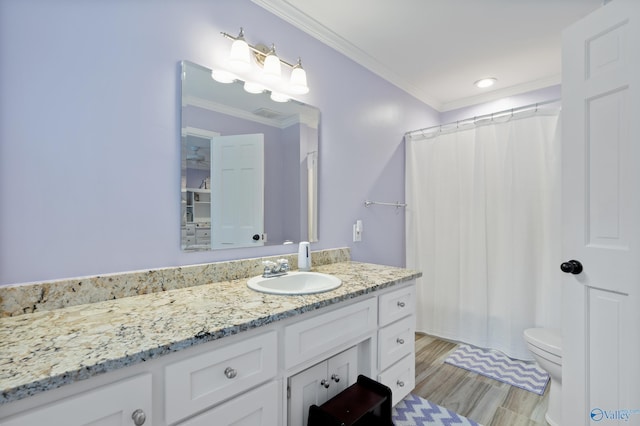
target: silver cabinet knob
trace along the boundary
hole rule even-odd
[[[403,381],[399,380],[397,382],[397,386],[400,387],[404,387],[404,385],[405,385]]]
[[[403,308],[406,306],[405,302],[399,301],[398,300],[397,305],[398,307]]]
[[[132,413],[131,417],[133,421],[136,426],[140,426],[144,424],[146,420],[146,416],[143,410],[141,409],[137,409]]]
[[[397,338],[397,343],[401,345],[405,343],[404,339],[400,338]]]
[[[333,374],[331,377],[331,379],[335,381],[337,384],[340,380],[340,378],[338,374]]]
[[[326,388],[329,388],[330,386],[330,382],[328,380],[324,379],[323,379],[320,384]]]
[[[229,379],[232,379],[236,377],[237,375],[237,370],[234,369],[230,367],[227,367],[224,371],[225,376]]]

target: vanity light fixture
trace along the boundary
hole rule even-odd
[[[478,80],[474,83],[475,86],[479,88],[487,88],[493,86],[497,81],[497,79],[493,77],[488,77],[490,78],[485,78]]]
[[[233,41],[227,63],[231,71],[213,71],[212,76],[215,80],[223,83],[227,83],[243,78],[246,82],[244,86],[246,91],[252,93],[260,93],[266,90],[271,90],[271,98],[280,102],[285,102],[291,98],[286,93],[299,94],[305,94],[309,92],[306,73],[299,57],[297,63],[292,64],[278,57],[273,43],[270,48],[260,44],[254,46],[246,42],[243,29],[241,28],[237,37],[221,31],[222,36]],[[255,59],[254,64],[261,69],[260,75],[265,84],[253,82],[251,78],[244,78],[243,73],[250,74],[257,74],[251,70],[251,56]],[[288,80],[282,76],[282,64],[292,70]],[[257,80],[254,76],[253,80]]]

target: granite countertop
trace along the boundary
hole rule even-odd
[[[0,404],[14,401],[106,372],[132,365],[198,344],[241,332],[417,278],[422,273],[401,268],[354,262],[343,262],[314,267],[314,271],[335,275],[344,281],[340,288],[325,293],[295,296],[281,296],[259,293],[247,288],[246,278],[94,303],[0,319]]]

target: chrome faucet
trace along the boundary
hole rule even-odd
[[[265,278],[281,276],[286,274],[290,269],[287,259],[282,258],[277,260],[277,262],[269,261],[263,261],[264,269],[262,276]]]

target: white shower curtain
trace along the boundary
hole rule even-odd
[[[500,123],[493,122],[428,138],[406,137],[406,200],[407,204],[406,239],[407,267],[422,271],[423,275],[417,282],[417,331],[481,347],[497,349],[514,358],[531,359],[522,335],[524,329],[535,326],[560,327],[560,168],[559,111],[540,112]]]

